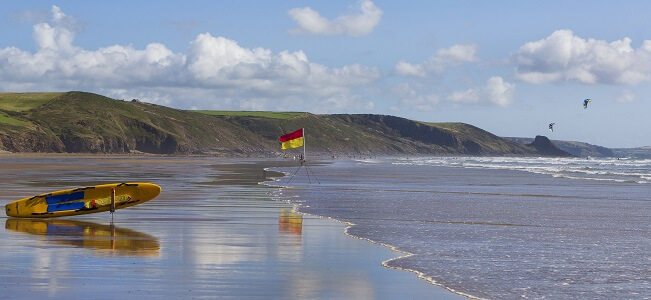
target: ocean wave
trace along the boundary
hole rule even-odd
[[[584,159],[580,158],[506,157],[429,157],[431,158],[399,159],[393,163],[399,165],[440,166],[485,169],[514,170],[552,176],[560,178],[607,181],[642,184],[651,184],[651,159],[628,159],[600,158]]]

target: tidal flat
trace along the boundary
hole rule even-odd
[[[20,219],[0,217],[5,229],[0,231],[0,299],[133,299],[152,298],[161,299],[270,298],[297,299],[352,298],[356,299],[399,298],[457,299],[461,297],[418,278],[412,273],[382,267],[381,262],[403,255],[380,246],[344,235],[345,224],[329,219],[295,213],[291,204],[273,199],[279,188],[258,184],[262,181],[283,176],[280,172],[264,171],[267,166],[294,168],[296,161],[197,157],[177,157],[1,154],[0,159],[0,204],[4,206],[13,200],[58,190],[117,182],[154,182],[162,187],[161,195],[147,203],[109,213],[88,214],[83,216],[47,219]]]

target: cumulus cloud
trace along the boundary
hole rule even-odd
[[[383,12],[371,0],[363,0],[358,2],[356,6],[347,13],[332,20],[329,20],[323,17],[316,11],[309,7],[291,9],[288,13],[291,18],[297,23],[298,27],[290,30],[291,34],[326,35],[337,35],[360,36],[366,35],[372,32],[379,23]]]
[[[190,76],[199,83],[209,87],[227,86],[237,88],[245,88],[256,91],[277,94],[301,94],[312,93],[323,96],[335,94],[343,89],[368,83],[379,77],[379,71],[375,68],[370,68],[357,64],[347,65],[340,68],[330,68],[309,61],[307,55],[301,51],[292,52],[284,51],[274,55],[270,50],[262,48],[249,49],[241,47],[234,41],[223,37],[214,37],[207,33],[200,35],[191,43],[186,56],[186,66]]]
[[[516,67],[515,75],[517,79],[536,84],[563,81],[572,81],[587,84],[635,84],[649,80],[651,73],[651,40],[645,40],[640,48],[634,49],[631,45],[631,39],[626,37],[612,42],[594,39],[586,39],[576,36],[571,30],[557,30],[544,39],[524,44],[512,57]]]
[[[488,79],[484,87],[484,91],[489,101],[495,104],[503,107],[508,105],[512,102],[514,97],[515,85],[505,81],[501,77],[495,76]]]
[[[468,62],[472,62],[477,60],[476,54],[476,50],[477,46],[474,44],[470,44],[468,45],[455,45],[449,48],[445,49],[441,49],[437,51],[435,57],[431,60],[441,63],[447,62],[452,64],[459,63]]]
[[[53,5],[51,8],[51,19],[53,25],[46,23],[39,23],[33,27],[33,37],[39,49],[49,49],[57,51],[67,51],[69,52],[75,50],[72,44],[74,37],[74,35],[78,28],[76,20],[69,16],[65,15],[63,11],[57,6]]]
[[[414,64],[406,62],[403,60],[399,61],[394,68],[394,72],[398,75],[407,77],[412,76],[424,77],[431,74],[437,74],[443,72],[445,69],[465,63],[474,62],[478,60],[476,55],[477,47],[475,44],[469,44],[467,45],[454,45],[449,48],[441,49],[437,50],[428,60],[420,64]]]
[[[446,101],[458,104],[473,105],[491,104],[503,107],[508,106],[514,99],[515,85],[506,81],[502,77],[496,76],[488,78],[483,86],[475,87],[464,90],[449,92],[445,83],[449,80],[450,74],[457,74],[454,69],[464,64],[478,62],[477,51],[477,45],[473,44],[457,45],[437,50],[429,59],[422,63],[414,64],[401,60],[394,66],[394,73],[406,81],[395,85],[392,89],[392,93],[401,99],[403,106],[420,111],[429,111]],[[438,76],[436,81],[431,80],[432,76]],[[469,77],[462,80],[475,81]],[[451,79],[456,82],[460,81],[457,77],[456,79]]]
[[[424,67],[421,65],[408,63],[403,60],[400,60],[396,65],[394,68],[395,73],[401,76],[416,76],[423,77],[427,74]]]
[[[392,88],[392,93],[398,96],[403,107],[406,107],[420,111],[432,111],[438,105],[440,100],[440,96],[436,94],[423,90],[422,86],[416,86],[412,84],[408,83],[400,83]]]
[[[38,49],[34,53],[13,47],[0,48],[0,79],[4,83],[0,89],[43,90],[75,90],[106,91],[112,96],[128,99],[140,96],[146,99],[161,98],[168,105],[174,98],[203,97],[207,99],[220,99],[238,109],[240,103],[248,108],[270,109],[269,105],[281,105],[285,102],[296,103],[299,98],[307,98],[313,101],[343,97],[354,99],[349,95],[355,89],[381,78],[378,68],[354,64],[333,68],[311,62],[303,51],[283,51],[276,53],[264,48],[242,48],[236,41],[207,33],[200,34],[189,44],[185,53],[175,53],[161,43],[150,43],[143,49],[136,49],[132,46],[114,45],[91,50],[74,46],[75,31],[74,24],[58,7],[52,6],[50,21],[34,25],[33,37]],[[193,103],[199,107],[206,106],[199,103]],[[136,96],[129,97],[129,92]]]
[[[472,88],[464,91],[459,91],[451,93],[448,97],[448,100],[456,103],[469,104],[473,104],[488,103],[504,107],[509,105],[513,101],[515,89],[515,85],[506,81],[502,78],[497,76],[489,78],[484,86],[476,88]]]

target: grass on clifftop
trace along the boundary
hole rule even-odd
[[[20,126],[26,126],[30,124],[31,123],[23,121],[4,115],[5,114],[0,114],[0,123],[13,125]]]
[[[303,112],[281,112],[259,111],[227,111],[205,110],[196,110],[196,112],[210,115],[219,116],[236,116],[259,117],[286,120],[304,114]]]
[[[0,109],[8,111],[13,111],[17,112],[30,110],[38,107],[64,94],[60,92],[46,92],[42,93],[0,93]]]
[[[428,125],[437,127],[441,128],[452,129],[458,128],[463,126],[466,124],[459,122],[421,122]]]

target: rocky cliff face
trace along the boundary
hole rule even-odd
[[[471,125],[460,123],[424,123],[394,116],[380,115],[368,115],[332,115],[332,117],[338,118],[347,123],[361,125],[366,131],[377,132],[403,143],[415,143],[419,154],[429,154],[492,155],[535,155],[535,150],[526,146],[500,138],[486,131]]]
[[[541,155],[545,156],[566,157],[571,157],[574,156],[560,149],[553,144],[547,137],[543,136],[536,136],[533,142],[529,145],[537,150]]]
[[[30,131],[19,131],[0,134],[0,149],[12,152],[34,152],[53,153],[64,152],[65,146],[60,140],[51,135],[36,131]]]
[[[399,117],[384,115],[368,115],[348,115],[349,121],[360,123],[372,128],[377,128],[388,134],[393,134],[402,137],[409,138],[431,144],[457,149],[463,146],[456,136],[448,132],[441,129],[411,120]]]
[[[403,144],[412,143],[412,146],[418,148],[423,153],[428,153],[463,152],[466,150],[459,139],[455,135],[441,129],[407,119],[393,116],[364,114],[356,115],[346,115],[339,114],[330,116],[340,121],[349,126],[359,126],[360,130],[377,135],[383,136],[393,142]]]

